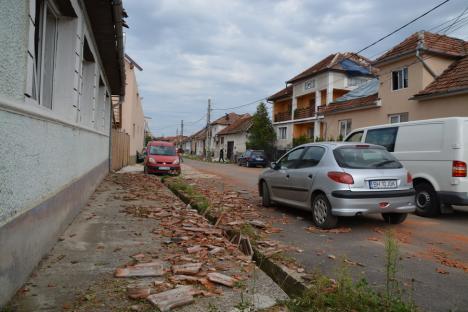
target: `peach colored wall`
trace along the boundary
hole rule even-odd
[[[131,161],[135,161],[136,151],[141,151],[144,144],[144,132],[145,120],[138,90],[138,86],[135,73],[136,68],[131,66],[130,62],[125,58],[126,88],[126,94],[122,106],[122,129],[130,135],[130,157]]]
[[[327,138],[332,137],[336,139],[339,135],[339,121],[342,120],[351,119],[352,121],[351,130],[358,128],[375,125],[387,123],[387,119],[384,121],[377,117],[381,115],[381,107],[346,112],[338,114],[327,115],[324,120],[325,123],[323,136]]]

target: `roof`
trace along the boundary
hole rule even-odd
[[[200,130],[191,136],[192,139],[198,140],[202,140],[206,139],[206,136],[207,128],[204,128]]]
[[[109,87],[112,95],[125,95],[125,74],[123,44],[123,33],[122,28],[124,21],[125,14],[120,0],[114,1],[106,1],[84,0],[86,11],[90,21],[92,31],[96,42],[99,55],[102,62],[106,78],[109,83]]]
[[[468,55],[452,63],[449,67],[424,89],[415,95],[412,99],[418,99],[428,97],[457,93],[462,93],[468,92]]]
[[[358,54],[350,52],[344,53],[337,53],[331,54],[298,75],[287,81],[287,83],[293,83],[298,81],[315,75],[321,72],[328,70],[340,71],[347,72],[351,74],[369,75],[373,75],[377,72],[370,67],[372,61]]]
[[[293,93],[293,86],[291,85],[279,91],[267,98],[268,101],[274,101],[291,97]]]
[[[230,125],[243,115],[239,115],[233,112],[226,114],[210,123],[212,124],[210,125],[217,125],[215,124],[224,125]]]
[[[398,59],[401,57],[414,53],[418,48],[423,52],[442,55],[449,57],[458,57],[466,55],[468,51],[468,46],[464,40],[447,36],[424,31],[417,32],[408,37],[381,56],[376,59],[372,64],[379,64]]]
[[[239,133],[245,132],[249,130],[252,124],[252,118],[249,114],[245,114],[245,115],[238,119],[233,123],[216,134],[219,135],[225,135]]]
[[[319,112],[325,114],[339,113],[340,112],[345,111],[372,107],[377,106],[378,95],[376,92],[375,94],[340,102],[334,102],[326,106],[319,107]]]

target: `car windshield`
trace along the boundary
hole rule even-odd
[[[339,147],[333,151],[335,158],[339,166],[343,168],[364,169],[393,169],[402,168],[401,163],[396,158],[383,148],[364,146],[346,146],[344,147]]]
[[[253,151],[252,154],[254,156],[256,156],[263,157],[264,155],[265,154],[261,151]]]
[[[171,146],[150,146],[150,152],[149,150],[150,155],[159,155],[170,156],[174,156],[176,155],[176,151],[175,147]]]

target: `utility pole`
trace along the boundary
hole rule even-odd
[[[206,150],[206,154],[205,157],[209,160],[211,160],[211,119],[211,99],[208,99],[207,119],[207,136],[206,134],[207,140],[207,145],[205,149]]]
[[[180,148],[184,148],[182,146],[182,142],[184,138],[183,136],[184,124],[182,119],[181,121],[181,127],[180,140],[179,142]]]

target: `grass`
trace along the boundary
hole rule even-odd
[[[281,302],[292,312],[311,312],[328,311],[332,312],[337,311],[350,312],[365,311],[388,312],[413,312],[418,311],[411,299],[405,298],[403,290],[399,286],[396,276],[398,265],[398,247],[397,242],[392,233],[387,233],[386,238],[385,250],[386,256],[386,287],[385,292],[381,293],[376,291],[370,287],[365,279],[361,279],[356,282],[350,276],[345,267],[341,268],[338,274],[338,278],[333,280],[319,273],[315,273],[312,279],[310,287],[302,296]]]
[[[190,199],[190,204],[196,209],[197,209],[200,214],[205,215],[210,209],[210,203],[207,197],[197,191],[193,186],[186,183],[182,178],[178,177],[163,177],[162,180],[165,183],[171,188],[181,193]]]

